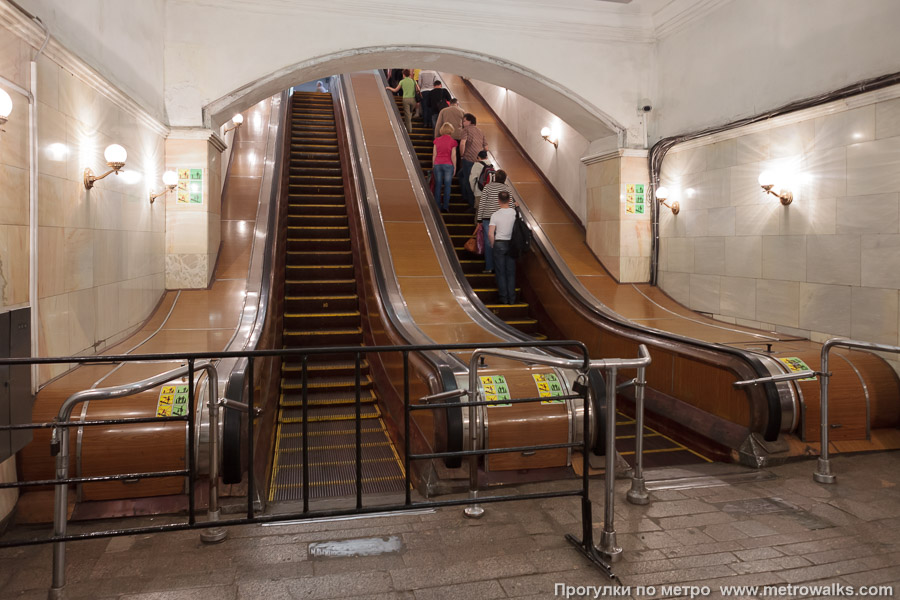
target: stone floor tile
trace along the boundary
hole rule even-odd
[[[761,547],[752,549],[735,551],[734,554],[740,561],[752,561],[773,558],[785,555],[775,548],[769,547]]]
[[[717,507],[702,501],[694,499],[686,499],[663,502],[654,502],[647,508],[646,515],[651,518],[680,516],[714,512],[718,511]]]
[[[743,549],[742,545],[735,541],[725,541],[721,542],[717,542],[687,546],[680,546],[664,548],[660,551],[668,558],[673,558],[687,556],[696,556],[717,553],[730,552]]]
[[[732,523],[734,528],[751,537],[755,537],[770,536],[779,533],[776,529],[755,519],[750,519]]]
[[[565,572],[531,575],[499,579],[500,583],[507,596],[513,598],[529,597],[548,598],[553,598],[556,584],[560,584],[576,586],[614,586],[618,584],[614,581],[609,579],[599,571],[595,566],[586,571],[576,572],[571,571]]]
[[[657,522],[663,530],[680,529],[691,527],[700,527],[734,521],[735,519],[732,515],[722,512],[707,512],[702,514],[661,518]]]
[[[133,594],[127,594],[120,596],[121,600],[233,600],[237,598],[237,590],[235,586],[218,586],[186,590],[164,591]]]
[[[414,592],[415,600],[470,600],[474,598],[488,600],[508,597],[498,581],[492,580],[432,588],[419,589]]]
[[[739,573],[744,574],[777,571],[809,566],[811,562],[800,556],[780,556],[778,557],[749,561],[744,561],[731,565],[732,569]]]
[[[692,568],[633,575],[622,577],[623,583],[630,585],[676,585],[694,582],[702,582],[698,585],[707,585],[703,582],[709,579],[731,575],[736,573],[726,565],[716,565]]]
[[[741,539],[749,537],[746,533],[737,528],[735,522],[718,524],[705,526],[701,529],[705,534],[717,541],[727,541]]]
[[[412,590],[443,585],[452,585],[477,580],[499,579],[506,577],[513,577],[531,573],[532,565],[519,557],[501,556],[476,561],[468,560],[464,562],[456,563],[434,571],[413,567],[409,567],[391,570],[389,574],[396,590]]]

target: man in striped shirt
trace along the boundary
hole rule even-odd
[[[497,170],[494,176],[493,182],[486,184],[482,191],[477,216],[477,220],[481,222],[485,233],[488,229],[491,216],[500,208],[498,200],[500,193],[504,191],[511,195],[511,190],[506,184],[507,175],[505,171],[501,170]],[[485,249],[484,253],[485,259],[485,273],[490,273],[494,271],[493,252],[490,244],[485,244]]]
[[[478,159],[478,153],[483,150],[488,151],[488,146],[484,134],[476,125],[476,117],[470,113],[465,113],[463,117],[463,127],[460,137],[460,150],[461,166],[459,170],[459,177],[462,197],[468,202],[470,212],[474,212],[475,195],[469,184],[469,176],[473,166]]]

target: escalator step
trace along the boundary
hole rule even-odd
[[[330,421],[340,421],[355,420],[356,411],[355,406],[349,405],[336,405],[316,409],[315,414],[309,414],[309,422]],[[302,408],[298,407],[285,407],[279,416],[279,422],[284,423],[302,423]],[[374,419],[380,417],[381,414],[377,404],[366,404],[361,407],[361,419]]]

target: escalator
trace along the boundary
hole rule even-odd
[[[292,97],[284,298],[283,344],[287,348],[303,348],[364,345],[359,299],[333,106],[331,94],[295,92]],[[355,444],[356,386],[357,368],[354,354],[341,355],[310,355],[306,371],[308,405],[307,420],[310,499],[352,496],[355,492],[356,461]],[[291,501],[301,499],[303,480],[303,363],[297,360],[283,361],[273,466],[268,501]],[[364,493],[403,492],[404,472],[385,427],[368,361],[363,357],[359,362],[362,448],[362,488]]]
[[[548,339],[546,333],[536,317],[532,315],[533,307],[528,303],[521,300],[523,296],[522,289],[517,283],[516,293],[519,300],[515,305],[500,304],[494,273],[484,273],[485,262],[482,256],[464,250],[464,244],[471,236],[475,228],[474,214],[467,212],[468,204],[462,199],[458,177],[454,176],[452,185],[450,211],[441,215],[453,244],[455,252],[467,280],[475,293],[488,309],[509,325],[538,340]],[[421,120],[414,118],[412,131],[409,136],[421,166],[426,175],[432,169],[433,129],[425,126]],[[400,97],[394,97],[399,110],[402,110]]]

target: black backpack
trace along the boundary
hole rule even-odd
[[[483,190],[486,185],[494,180],[494,175],[496,171],[492,165],[486,164],[485,165],[480,174],[476,183],[477,187],[479,191]]]
[[[525,222],[520,213],[517,206],[515,209],[516,214],[510,240],[509,254],[512,258],[516,259],[525,255],[530,248],[532,240],[532,233],[529,227]]]

